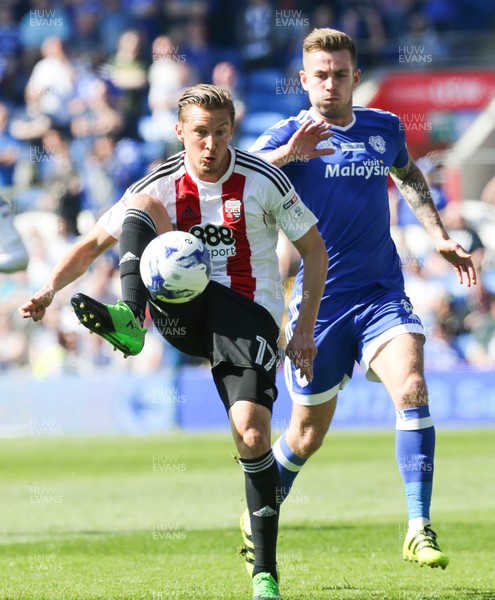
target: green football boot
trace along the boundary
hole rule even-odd
[[[280,594],[277,582],[270,573],[260,572],[253,577],[253,596],[252,600],[282,600]]]
[[[427,524],[422,529],[414,531],[408,531],[404,542],[403,551],[403,559],[413,562],[418,562],[420,566],[428,566],[433,568],[440,567],[445,570],[449,562],[449,558],[440,549],[436,541],[437,535]]]
[[[126,359],[129,355],[136,355],[140,353],[144,345],[146,329],[141,327],[129,307],[123,301],[118,300],[116,305],[110,305],[99,302],[82,293],[77,293],[71,299],[72,306],[80,322],[91,332],[96,333],[112,344],[115,350],[120,350]]]

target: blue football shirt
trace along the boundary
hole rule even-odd
[[[390,233],[390,213],[388,195],[388,176],[392,166],[399,168],[405,166],[409,159],[403,126],[397,115],[377,109],[353,107],[353,121],[345,127],[331,126],[334,136],[321,144],[333,145],[335,154],[306,161],[303,157],[282,167],[306,205],[319,219],[318,228],[326,244],[329,256],[329,267],[324,297],[355,292],[368,286],[376,285],[391,289],[404,290],[404,283],[400,260]],[[296,116],[280,121],[264,132],[249,150],[262,156],[263,152],[275,149],[285,144],[307,119],[319,120],[317,114],[311,109],[302,111]],[[296,277],[295,294],[302,288],[302,274],[301,269]]]

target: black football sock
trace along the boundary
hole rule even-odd
[[[148,292],[141,279],[139,267],[141,255],[146,247],[157,235],[155,224],[150,214],[143,210],[130,207],[125,213],[119,247],[120,251],[120,259],[119,263],[122,294],[122,299],[131,309],[136,318],[143,324],[145,319],[145,313],[148,296]]]
[[[257,459],[239,459],[245,474],[245,481],[246,497],[250,518],[255,554],[255,560],[253,576],[261,572],[269,572],[277,581],[276,562],[276,553],[279,513],[279,505],[277,501],[277,490],[280,486],[280,478],[278,469],[271,448],[267,453]]]

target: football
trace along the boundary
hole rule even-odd
[[[152,297],[163,302],[179,304],[192,300],[204,291],[210,279],[211,269],[210,255],[207,249],[200,239],[190,233],[179,231],[172,231],[160,235],[150,242],[143,252],[140,262],[140,271],[141,277]]]

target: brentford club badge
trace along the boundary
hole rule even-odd
[[[226,200],[224,203],[224,211],[225,219],[231,221],[237,220],[241,217],[242,209],[242,205],[241,200]]]

